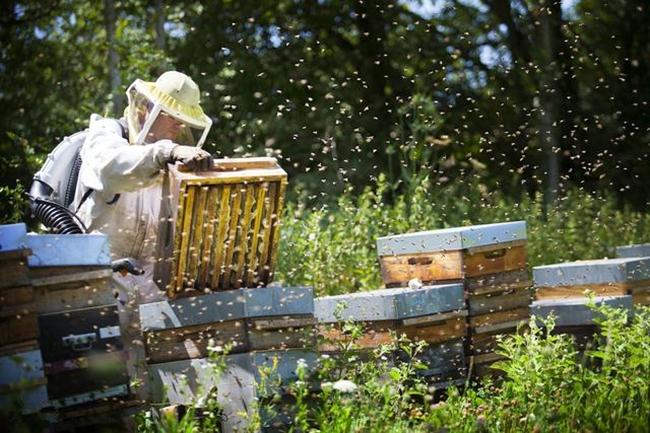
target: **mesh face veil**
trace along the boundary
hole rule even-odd
[[[199,97],[200,93],[197,85],[187,76],[178,72],[172,71],[165,73],[154,83],[137,80],[128,88],[127,95],[129,104],[125,112],[129,128],[129,139],[132,144],[140,144],[151,143],[163,139],[169,139],[178,144],[201,147],[204,143],[212,123],[211,119],[204,114],[199,104]]]

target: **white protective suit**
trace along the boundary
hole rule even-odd
[[[164,299],[164,294],[153,281],[154,250],[160,219],[159,213],[162,199],[162,184],[165,167],[176,144],[169,140],[161,140],[151,144],[131,145],[123,135],[123,125],[115,119],[100,119],[91,122],[86,140],[81,150],[82,164],[79,175],[79,185],[76,195],[76,204],[88,189],[94,190],[78,210],[78,215],[90,231],[99,231],[108,235],[113,259],[131,257],[146,273],[141,276],[118,277],[121,283],[130,286],[137,286],[136,299],[139,304]]]
[[[135,260],[134,264],[144,270],[144,275],[138,275],[113,273],[118,289],[118,307],[125,348],[128,354],[127,366],[130,377],[141,384],[134,389],[137,398],[146,399],[148,395],[145,356],[139,320],[139,304],[165,299],[165,294],[153,281],[154,250],[158,231],[164,169],[176,144],[169,140],[161,140],[152,144],[132,145],[123,135],[125,124],[113,119],[101,119],[90,122],[86,140],[80,152],[83,163],[80,170],[75,202],[79,203],[84,193],[90,189],[94,190],[78,210],[78,215],[90,231],[100,231],[108,236],[113,260],[127,257]]]

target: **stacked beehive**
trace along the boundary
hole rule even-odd
[[[498,335],[512,333],[528,321],[531,298],[529,289],[531,285],[527,272],[526,226],[524,221],[482,225],[430,231],[378,238],[377,245],[383,280],[387,286],[406,285],[409,281],[416,280],[423,283],[460,282],[464,283],[468,314],[468,337],[466,350],[475,374],[481,375],[489,372],[490,365],[500,357],[494,352]]]
[[[258,364],[268,364],[273,357],[279,358],[278,374],[286,380],[291,379],[289,365],[297,359],[315,357],[308,349],[314,347],[314,312],[313,289],[304,287],[271,287],[231,290],[140,305],[141,326],[144,333],[152,400],[183,404],[197,402],[197,395],[205,396],[212,386],[218,385],[217,399],[223,411],[223,431],[235,431],[246,422],[241,412],[252,411],[258,396],[256,387],[259,383]],[[229,368],[216,374],[211,366],[210,352],[227,345],[231,346],[231,354],[224,357]],[[182,383],[181,374],[201,376],[190,384]],[[201,369],[209,369],[211,375],[207,377]],[[165,390],[172,394],[165,395]]]
[[[71,408],[57,412],[62,417],[68,417],[80,413],[73,407],[86,403],[94,403],[95,411],[98,403],[107,408],[118,407],[129,394],[129,379],[125,365],[127,354],[124,349],[113,280],[107,236],[99,234],[75,235],[42,235],[30,234],[24,237],[24,243],[34,252],[28,259],[31,282],[35,291],[33,312],[37,314],[40,333],[40,344],[47,381],[47,389],[51,406],[56,409]]]
[[[208,343],[220,346],[230,345],[232,353],[262,350],[275,350],[307,347],[311,345],[314,307],[312,288],[303,287],[267,287],[252,289],[238,289],[146,304],[140,306],[141,327],[144,334],[147,360],[150,365],[174,361],[207,357],[209,353]]]
[[[275,423],[282,420],[281,414],[270,414],[262,406],[264,396],[282,392],[282,387],[298,379],[296,372],[299,363],[305,365],[307,369],[312,371],[317,362],[317,354],[309,351],[264,351],[229,355],[224,358],[225,365],[217,366],[210,359],[202,358],[171,362],[157,365],[151,372],[152,394],[154,401],[167,401],[172,404],[184,404],[193,403],[201,407],[209,393],[216,392],[223,419],[223,433],[249,431],[249,422],[258,415],[262,417],[262,431],[270,431]],[[266,380],[269,370],[279,379],[279,383]],[[220,370],[215,374],[215,368]]]
[[[34,297],[34,289],[30,282],[27,258],[31,252],[21,241],[27,232],[24,224],[0,225],[0,271],[2,275],[0,283],[0,407],[8,408],[14,399],[22,402],[22,413],[33,413],[48,405],[48,399],[42,358],[38,343],[38,321],[33,307]]]
[[[1,384],[8,389],[16,388],[15,383],[20,382],[19,388],[26,388],[22,396],[25,411],[30,412],[43,409],[50,420],[60,427],[66,423],[77,424],[92,421],[87,415],[91,414],[94,420],[101,413],[113,412],[134,405],[133,401],[124,402],[129,393],[129,378],[124,367],[126,354],[123,349],[119,319],[115,300],[107,238],[103,235],[46,235],[26,234],[25,225],[0,226],[0,235],[3,258],[12,257],[8,265],[10,280],[3,280],[2,299],[0,305],[3,345]]]
[[[537,299],[533,306],[533,310],[542,312],[554,310],[566,315],[556,325],[557,332],[569,333],[576,336],[581,343],[588,342],[596,330],[593,320],[584,314],[571,317],[572,309],[585,308],[588,301],[587,295],[590,293],[597,297],[596,300],[608,304],[627,303],[627,297],[632,304],[650,305],[650,257],[631,257],[627,258],[605,259],[571,262],[536,267],[532,270]],[[583,320],[582,325],[578,320]]]
[[[260,359],[281,350],[283,359],[298,356],[313,344],[313,291],[309,288],[267,287],[273,276],[287,176],[274,158],[218,159],[211,170],[199,173],[189,172],[179,165],[171,166],[165,187],[168,191],[162,204],[161,214],[168,217],[163,223],[157,243],[158,258],[154,272],[155,281],[172,300],[140,306],[140,314],[154,401],[163,397],[157,384],[169,376],[167,372],[209,362],[210,342],[217,346],[230,345],[232,354],[226,358],[236,364],[243,360]],[[251,362],[243,366],[227,370],[219,379],[227,389],[219,389],[220,401],[225,405],[223,429],[229,431],[239,425],[235,414],[242,409],[226,398],[242,379],[237,376],[239,372],[251,379]],[[244,405],[253,406],[252,393],[240,393]]]
[[[632,313],[632,296],[626,295],[624,296],[614,296],[594,297],[591,301],[587,298],[547,299],[534,302],[531,307],[532,314],[539,319],[540,326],[544,326],[544,321],[552,316],[555,326],[552,333],[571,335],[580,351],[589,347],[598,331],[597,319],[601,318],[600,314],[589,305],[592,301],[596,307],[604,305],[609,307],[625,309],[630,317]]]
[[[463,351],[463,341],[466,331],[465,317],[466,313],[462,284],[427,286],[418,289],[400,288],[388,289],[319,298],[315,299],[315,310],[322,340],[318,349],[323,352],[336,352],[341,343],[345,343],[351,338],[343,332],[342,322],[351,321],[359,324],[363,329],[363,336],[354,342],[362,351],[372,349],[384,344],[394,343],[394,338],[404,334],[412,341],[424,341],[429,344],[419,358],[427,366],[426,370],[419,372],[432,382],[440,384],[458,379],[465,373],[465,359]],[[398,352],[397,356],[404,356]]]

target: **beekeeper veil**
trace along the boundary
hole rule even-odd
[[[128,105],[125,111],[129,132],[129,141],[133,144],[142,144],[151,143],[163,139],[169,139],[178,144],[201,147],[204,143],[212,123],[211,119],[205,114],[200,106],[200,92],[198,86],[191,78],[184,74],[176,71],[169,71],[164,73],[154,82],[148,82],[138,79],[130,85],[127,91]]]

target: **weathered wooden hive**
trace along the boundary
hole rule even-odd
[[[120,407],[129,394],[129,379],[125,366],[125,354],[116,302],[107,237],[100,234],[76,235],[48,235],[26,234],[25,225],[0,226],[0,237],[3,248],[0,256],[11,253],[4,249],[13,243],[12,251],[21,253],[20,267],[15,263],[11,265],[15,271],[11,286],[1,288],[0,312],[2,327],[9,325],[3,332],[0,386],[20,393],[24,411],[28,413],[38,410],[46,410],[51,421],[78,419],[87,411],[97,414]],[[12,323],[6,323],[5,317],[14,317]]]
[[[35,412],[49,405],[42,357],[38,342],[38,323],[34,308],[34,288],[30,283],[27,259],[31,252],[22,241],[26,233],[25,224],[0,225],[0,271],[3,277],[0,281],[0,407],[7,408],[16,396],[22,404],[22,411],[26,414]]]
[[[591,292],[597,296],[617,296],[632,295],[634,304],[650,305],[650,257],[630,257],[624,258],[591,260],[571,262],[535,267],[532,272],[536,291],[537,300],[583,298],[587,292]]]
[[[123,342],[113,282],[108,238],[101,234],[69,235],[29,235],[25,236],[24,243],[34,252],[28,259],[32,284],[35,290],[34,313],[38,314],[39,341],[43,359],[50,405],[55,408],[66,408],[84,403],[115,401],[129,395],[129,378],[125,365],[127,357]]]
[[[266,412],[267,398],[276,394],[284,401],[288,396],[284,386],[297,379],[296,366],[301,359],[312,367],[318,356],[313,350],[315,346],[313,289],[306,287],[271,287],[230,290],[140,305],[141,327],[144,332],[150,398],[153,402],[179,404],[201,404],[209,391],[214,391],[223,413],[222,432],[244,432],[250,420],[259,417],[264,431],[276,424],[284,425],[285,411],[270,413]],[[214,353],[225,363],[225,370],[215,369]],[[230,354],[223,356],[217,350],[217,345],[224,349],[226,345],[231,346]],[[274,399],[270,406],[278,409],[278,402]]]
[[[140,305],[141,328],[144,334],[147,362],[153,364],[207,357],[209,353],[209,343],[219,346],[231,345],[231,353],[260,350],[299,348],[313,346],[314,305],[312,287],[266,287],[265,288],[241,289],[210,293],[202,296],[181,298]]]
[[[360,324],[363,328],[364,335],[354,342],[362,351],[375,348],[380,345],[394,343],[396,338],[403,334],[413,341],[424,341],[429,344],[419,358],[427,367],[421,374],[436,382],[440,382],[457,379],[465,373],[465,361],[463,347],[463,340],[466,334],[466,312],[462,284],[449,284],[451,285],[427,286],[418,289],[396,288],[325,297],[315,299],[315,315],[319,325],[320,341],[319,350],[336,354],[339,344],[351,339],[343,330],[345,321],[350,321]],[[398,357],[404,355],[397,352]]]
[[[215,363],[208,358],[189,359],[157,364],[148,366],[151,379],[152,401],[186,405],[192,404],[200,408],[205,403],[208,393],[216,393],[216,399],[222,411],[222,432],[227,433],[247,432],[256,419],[260,422],[260,431],[286,431],[290,428],[283,423],[286,414],[275,399],[269,406],[273,406],[281,410],[272,412],[266,411],[266,405],[274,395],[285,395],[286,386],[299,378],[297,373],[298,365],[303,365],[309,374],[316,370],[318,362],[318,354],[312,351],[298,350],[283,350],[279,351],[264,351],[234,354],[223,357],[225,370],[215,369]]]
[[[552,314],[555,326],[553,330],[553,334],[567,334],[573,336],[579,349],[585,349],[593,340],[598,331],[597,319],[603,317],[599,312],[590,307],[591,302],[596,306],[605,305],[609,307],[624,309],[630,318],[633,313],[633,304],[631,295],[623,296],[603,296],[595,297],[591,300],[585,297],[577,298],[544,299],[535,301],[531,306],[531,312],[538,320],[540,326],[544,326],[544,319],[548,319]]]
[[[157,243],[157,260],[154,272],[154,279],[161,289],[166,290],[170,298],[212,291],[265,286],[271,279],[274,271],[287,175],[274,158],[234,158],[215,161],[213,170],[205,172],[185,172],[180,165],[170,166],[165,186],[165,195],[168,199],[163,201],[161,215],[169,216],[163,223]]]
[[[643,244],[636,244],[630,245],[620,246],[616,248],[617,257],[621,258],[642,257],[650,257],[650,243]]]
[[[426,284],[432,282],[463,282],[467,304],[468,338],[466,348],[473,369],[479,376],[489,372],[489,366],[501,357],[495,353],[498,335],[513,333],[528,321],[531,298],[530,289],[531,284],[527,270],[527,247],[526,225],[524,221],[511,222],[444,229],[384,237],[377,240],[377,247],[383,279],[386,286],[407,285],[410,280],[418,280]]]

